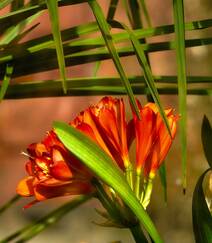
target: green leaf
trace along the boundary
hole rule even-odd
[[[56,48],[57,56],[60,72],[61,77],[63,82],[62,82],[64,94],[65,93],[67,92],[66,81],[65,59],[64,57],[62,40],[60,31],[59,22],[58,9],[57,0],[46,0],[47,5],[48,7],[51,23],[52,27],[52,31]]]
[[[90,195],[83,195],[76,198],[65,204],[54,210],[42,218],[31,224],[15,232],[4,239],[0,241],[0,243],[7,243],[12,241],[13,242],[12,240],[16,239],[16,243],[26,242],[27,241],[31,239],[44,230],[48,227],[54,224],[60,220],[63,216],[67,215],[67,213],[84,203],[89,200],[92,196],[92,194]]]
[[[203,173],[199,179],[196,186],[193,194],[192,207],[193,227],[196,243],[211,243],[212,241],[212,216],[208,208],[202,186],[203,181],[204,177],[208,171],[212,171],[211,169],[209,169]]]
[[[55,131],[59,138],[67,148],[93,172],[97,177],[101,178],[104,182],[110,186],[115,190],[143,224],[145,228],[149,233],[156,243],[162,242],[162,241],[155,227],[150,218],[141,205],[135,196],[125,178],[123,173],[109,156],[94,142],[85,135],[79,131],[67,124],[59,122],[54,122],[54,127]]]
[[[110,0],[110,3],[108,12],[107,17],[107,21],[113,20],[117,7],[119,0]]]
[[[205,156],[207,160],[210,167],[212,167],[212,128],[210,124],[209,120],[206,115],[205,115],[202,122],[201,136],[202,140],[203,147]]]
[[[178,78],[178,82],[179,108],[179,112],[181,117],[179,121],[180,133],[181,154],[182,158],[182,167],[183,181],[183,185],[184,191],[186,188],[186,176],[187,154],[187,133],[186,135],[187,128],[186,130],[187,124],[187,113],[186,102],[187,92],[186,69],[186,64],[185,41],[185,32],[184,17],[184,13],[183,0],[173,0],[174,17],[174,21],[176,38],[176,50],[177,60]]]
[[[98,95],[111,95],[126,94],[126,90],[122,85],[120,78],[114,77],[88,77],[84,78],[73,78],[67,80],[67,95],[75,96]],[[56,97],[65,96],[61,88],[61,80],[48,80],[46,81],[22,82],[15,84],[11,84],[8,88],[4,99],[19,99],[37,97]],[[157,89],[160,94],[178,94],[178,90],[175,83],[177,83],[177,76],[154,76],[158,86]],[[188,94],[199,95],[212,95],[212,89],[209,89],[207,83],[212,83],[212,77],[188,77],[188,81],[192,84],[201,84],[201,88],[194,88],[188,89]],[[132,86],[134,93],[139,94],[145,94],[149,93],[149,91],[144,84],[144,76],[137,76],[135,77],[129,77],[129,80]]]
[[[107,46],[108,50],[110,53],[113,60],[115,66],[119,74],[122,79],[124,87],[125,87],[131,103],[133,108],[135,111],[138,117],[139,117],[139,110],[137,106],[133,92],[128,79],[121,64],[119,56],[113,42],[112,37],[110,34],[110,30],[103,13],[102,10],[99,5],[95,0],[89,0],[88,2],[92,10],[100,29],[103,37]]]
[[[142,8],[144,16],[146,20],[148,27],[151,27],[152,26],[151,19],[149,15],[145,1],[146,0],[140,0],[140,4]]]
[[[163,188],[164,194],[164,200],[166,204],[167,202],[167,183],[166,168],[164,161],[163,163],[160,167],[159,169],[159,173],[161,184]]]
[[[2,9],[11,3],[13,0],[1,0],[0,5],[0,9]]]
[[[121,24],[127,31],[129,34],[130,39],[132,43],[133,47],[139,63],[141,66],[144,72],[144,77],[147,85],[154,101],[158,107],[159,112],[169,132],[169,133],[171,137],[171,133],[168,121],[161,103],[159,95],[155,85],[153,76],[145,54],[139,41],[134,34],[126,25],[122,24]]]
[[[13,72],[13,66],[9,65],[7,65],[6,68],[5,75],[1,85],[0,92],[0,102],[2,101],[7,91],[11,77],[11,76]]]

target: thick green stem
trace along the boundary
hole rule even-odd
[[[130,228],[130,230],[136,243],[148,243],[148,241],[145,236],[139,224],[137,224],[137,225]]]

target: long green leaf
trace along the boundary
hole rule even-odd
[[[140,0],[140,4],[142,8],[143,12],[144,15],[148,26],[151,27],[152,26],[151,19],[149,15],[149,12],[148,12],[145,0]]]
[[[0,92],[0,102],[2,101],[7,91],[11,77],[11,76],[13,72],[13,66],[9,65],[7,65],[6,68],[5,75],[1,85]]]
[[[20,53],[25,56],[18,58],[14,58],[15,54],[10,53],[5,56],[0,58],[0,78],[2,78],[4,74],[5,63],[13,60],[14,70],[13,77],[16,77],[34,73],[43,71],[50,70],[57,68],[58,64],[57,59],[55,55],[55,50],[48,49],[31,54],[25,50]],[[68,46],[64,48],[66,61],[66,66],[72,66],[81,64],[94,62],[100,60],[104,60],[112,58],[107,49],[101,48],[97,50],[81,51],[76,53],[77,50],[84,50],[93,48],[99,46],[91,45],[93,46],[81,46],[77,48]],[[149,52],[153,52],[165,50],[170,50],[175,49],[175,42],[161,42],[163,43],[142,44],[142,49]],[[207,38],[205,39],[194,39],[186,41],[186,46],[191,47],[203,45],[208,45],[212,44],[212,38]],[[125,47],[117,48],[117,51],[120,57],[130,56],[135,54],[133,47]],[[19,55],[20,49],[17,48],[17,54]],[[48,59],[48,62],[45,61]]]
[[[37,221],[15,232],[4,239],[0,241],[0,243],[2,243],[15,242],[12,240],[16,239],[16,243],[26,242],[27,241],[34,237],[48,227],[56,223],[57,222],[64,216],[72,210],[84,203],[90,199],[92,195],[82,195],[59,207]]]
[[[65,59],[64,56],[63,50],[63,46],[61,36],[59,24],[59,20],[58,9],[57,0],[46,0],[49,12],[52,27],[52,31],[56,48],[57,56],[60,72],[61,77],[63,82],[62,82],[64,94],[65,93],[67,92],[66,81]]]
[[[176,48],[178,76],[178,86],[179,92],[178,90],[179,100],[179,110],[181,117],[179,122],[180,130],[180,139],[181,147],[182,163],[183,185],[184,191],[186,188],[186,175],[187,153],[187,135],[186,133],[187,129],[186,128],[187,124],[186,97],[187,92],[186,71],[186,65],[185,42],[185,34],[184,17],[184,13],[183,0],[173,0],[174,18],[175,25],[176,43]]]
[[[164,162],[160,167],[159,169],[159,173],[160,179],[164,194],[164,201],[167,202],[167,182],[166,171],[166,167]]]
[[[137,106],[133,92],[128,79],[121,64],[119,56],[113,42],[112,38],[110,34],[110,30],[103,13],[102,10],[96,0],[89,0],[88,2],[92,10],[100,29],[103,37],[107,46],[108,50],[110,53],[113,60],[115,66],[123,82],[124,87],[125,87],[131,103],[133,108],[135,111],[138,117],[139,117],[139,110]]]
[[[202,174],[198,181],[193,194],[192,207],[193,227],[196,243],[211,243],[212,241],[212,216],[210,212],[206,202],[205,197],[202,186],[203,180],[205,176],[208,171],[212,172],[211,168]]]
[[[155,243],[163,242],[162,241],[155,227],[150,218],[141,205],[135,196],[125,178],[121,170],[115,165],[113,160],[94,142],[85,135],[69,125],[64,123],[58,122],[54,122],[54,128],[56,133],[65,146],[79,159],[92,171],[107,184],[113,188],[120,196],[123,200],[135,214],[142,223],[151,236]]]
[[[203,147],[205,156],[207,160],[210,167],[212,168],[212,128],[210,124],[209,119],[208,120],[207,116],[204,116],[202,123],[201,135]]]
[[[170,135],[171,135],[171,133],[168,121],[161,103],[160,100],[160,98],[157,90],[155,86],[154,80],[150,67],[148,63],[147,58],[138,40],[134,34],[127,26],[122,24],[129,34],[130,38],[131,41],[136,55],[139,63],[143,69],[144,73],[145,80],[147,85],[154,100],[154,101],[158,107],[158,109],[165,124],[168,130]]]
[[[67,95],[75,96],[96,95],[111,95],[126,94],[126,90],[122,85],[120,78],[113,77],[109,78],[95,77],[97,78],[89,77],[87,78],[78,78],[67,80]],[[61,80],[50,80],[48,81],[42,81],[24,82],[10,85],[7,90],[6,94],[4,98],[7,99],[17,99],[37,97],[56,97],[65,96],[61,88]],[[177,77],[171,76],[155,76],[155,79],[161,87],[157,87],[159,94],[178,94],[178,90],[176,86],[177,81]],[[195,84],[201,84],[201,88],[192,88],[188,89],[188,94],[201,95],[212,95],[212,89],[208,88],[207,82],[212,83],[212,77],[188,77],[188,81]],[[137,77],[129,77],[130,82],[132,86],[134,93],[139,94],[145,94],[150,93],[146,86],[145,88],[144,81],[144,76]]]

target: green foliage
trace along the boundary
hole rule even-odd
[[[193,195],[192,207],[193,225],[193,229],[195,237],[196,243],[211,243],[212,239],[212,216],[210,212],[206,202],[205,197],[202,186],[203,180],[207,172],[212,171],[211,169],[209,169],[203,173],[199,179],[195,188]]]
[[[94,142],[85,135],[79,131],[72,127],[64,123],[58,122],[54,122],[54,128],[56,133],[65,146],[81,161],[98,177],[103,180],[106,184],[110,186],[115,190],[134,213],[138,218],[150,235],[155,242],[156,243],[162,242],[162,241],[152,221],[135,196],[135,195],[129,186],[122,172],[110,157]]]
[[[212,128],[208,119],[207,116],[204,116],[202,124],[201,134],[203,147],[206,158],[210,167],[212,168]]]

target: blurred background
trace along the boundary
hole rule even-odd
[[[98,101],[101,97],[91,97],[40,98],[17,100],[4,100],[0,105],[0,195],[0,206],[14,195],[18,181],[25,176],[25,167],[26,158],[20,154],[30,143],[41,141],[45,134],[51,128],[53,120],[59,120],[67,122],[71,120],[82,110]],[[168,192],[168,203],[164,203],[162,188],[158,176],[155,181],[151,204],[148,211],[166,243],[190,243],[194,242],[192,227],[191,208],[192,194],[198,178],[207,167],[201,143],[201,124],[204,113],[212,122],[212,96],[191,96],[187,97],[188,117],[188,160],[187,191],[185,196],[182,192],[179,133],[166,160],[167,168]],[[93,208],[101,207],[96,200],[92,200],[74,210],[67,215],[57,224],[49,228],[31,240],[32,243],[43,243],[48,241],[54,243],[106,243],[120,240],[124,243],[134,242],[129,231],[123,229],[105,228],[95,225],[93,221],[101,223],[105,220],[99,217]],[[0,217],[0,239],[27,224],[43,216],[48,212],[71,199],[67,197],[50,200],[40,203],[25,211],[21,209],[30,200],[22,199]],[[187,49],[187,75],[212,76],[212,47],[208,45]],[[62,29],[95,20],[94,19],[87,3],[60,8],[60,21]],[[176,59],[174,51],[153,52],[149,56],[152,69],[154,75],[176,75]],[[173,23],[172,8],[172,1],[146,0],[153,26]],[[212,8],[211,0],[185,0],[185,21],[211,18]],[[33,31],[27,35],[23,41],[50,33],[51,29],[46,11],[36,21],[41,24]],[[95,63],[66,68],[69,77],[91,76],[94,70]],[[124,57],[122,62],[128,75],[141,75],[142,71],[135,57]],[[59,78],[59,72],[56,70],[23,77],[12,80],[14,82]],[[117,74],[112,62],[108,60],[102,62],[98,74],[100,76],[111,76]],[[161,99],[165,107],[174,107],[178,111],[177,96],[162,95]],[[123,22],[128,22],[121,0],[115,18]],[[164,36],[148,38],[148,42],[169,40],[173,39],[173,34]],[[208,36],[212,28],[200,32],[196,31],[194,35],[191,31],[187,37]],[[109,1],[101,0],[100,4],[106,11]],[[146,104],[146,96],[139,96],[141,103]],[[127,107],[130,118],[130,108]],[[0,14],[6,14],[2,10]]]

